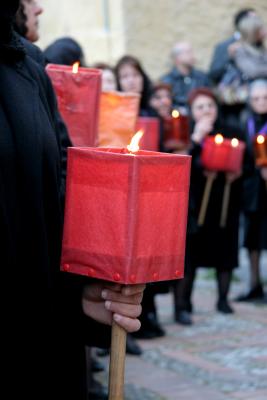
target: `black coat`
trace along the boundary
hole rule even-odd
[[[173,105],[179,107],[187,107],[188,103],[188,96],[190,92],[194,89],[201,87],[210,87],[210,82],[207,74],[199,70],[193,68],[191,72],[187,77],[181,74],[177,68],[173,68],[170,72],[162,77],[161,81],[171,86],[172,91]]]
[[[197,145],[193,145],[191,152],[192,158],[192,169],[191,178],[190,201],[191,207],[190,211],[191,223],[194,228],[189,233],[188,239],[191,253],[190,257],[193,267],[214,267],[224,271],[238,266],[238,240],[239,218],[241,207],[242,179],[238,179],[232,184],[227,224],[225,228],[219,227],[222,206],[222,202],[225,182],[225,173],[219,173],[213,184],[205,221],[203,227],[197,227],[197,222],[203,196],[206,180],[200,158],[201,154],[201,146]],[[225,137],[229,138],[236,137],[244,141],[245,138],[242,132],[227,126],[221,124],[217,124],[212,135],[221,132]]]
[[[67,128],[60,114],[57,105],[54,108],[54,118],[55,128],[57,131],[59,136],[61,148],[61,194],[62,202],[64,205],[65,186],[66,182],[67,162],[67,151],[68,147],[73,147],[68,133]],[[19,37],[25,49],[27,54],[36,62],[45,69],[46,64],[46,60],[43,53],[38,47],[22,37]],[[50,80],[49,76],[46,73],[46,71],[42,71],[46,74],[47,80]]]
[[[215,47],[210,67],[209,75],[212,81],[217,84],[220,82],[224,75],[231,60],[228,53],[228,49],[230,45],[236,42],[236,38],[233,36],[228,39],[220,43]]]
[[[247,135],[248,151],[250,167],[250,172],[244,180],[243,189],[243,206],[245,217],[245,225],[244,246],[251,250],[258,250],[267,249],[267,196],[266,183],[261,176],[260,169],[255,164],[255,160],[253,138],[251,134],[257,134],[267,122],[267,114],[261,115],[248,111],[244,117],[244,129]],[[251,117],[254,122],[255,132],[249,132],[248,121]],[[267,133],[267,128],[264,133]]]
[[[87,343],[92,345],[109,339],[103,327],[84,317],[81,307],[81,295],[83,284],[81,278],[59,273],[62,228],[61,191],[61,181],[60,142],[56,114],[56,104],[52,87],[42,68],[29,57],[25,55],[18,39],[13,39],[11,44],[5,45],[3,50],[0,42],[0,124],[1,128],[0,143],[0,225],[2,284],[2,295],[1,326],[2,348],[1,361],[6,377],[2,376],[3,384],[12,380],[14,384],[8,387],[9,398],[25,397],[29,399],[55,398],[74,399],[86,399],[84,354],[85,334]]]

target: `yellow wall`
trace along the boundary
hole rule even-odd
[[[216,43],[230,35],[232,31],[232,16],[238,9],[246,7],[254,7],[262,16],[267,23],[267,0],[248,1],[244,0],[40,0],[45,10],[44,14],[40,17],[41,23],[41,40],[39,44],[43,48],[57,38],[62,36],[71,35],[81,43],[85,50],[87,62],[92,63],[98,61],[115,62],[122,55],[126,53],[140,57],[146,68],[153,78],[157,78],[169,68],[169,53],[174,42],[181,40],[189,40],[194,45],[198,61],[198,67],[207,68],[209,64],[212,50]]]

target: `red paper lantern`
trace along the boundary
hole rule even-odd
[[[256,165],[260,167],[266,167],[267,165],[267,135],[263,134],[259,134],[256,138],[254,142],[254,149],[255,153]]]
[[[145,133],[144,134],[140,142],[140,147],[142,150],[153,151],[159,151],[160,131],[159,119],[154,117],[139,117],[137,121],[136,130],[137,131],[141,130]]]
[[[224,172],[238,172],[242,170],[242,164],[244,155],[245,147],[245,143],[235,138],[231,139],[227,139],[219,134],[215,136],[209,136],[204,140],[203,145],[201,156],[201,161],[204,168],[211,171]]]
[[[49,64],[46,69],[51,79],[57,96],[60,112],[68,128],[70,137],[74,146],[95,146],[96,142],[98,126],[98,115],[101,87],[101,71],[95,69],[79,68],[76,63],[74,67]],[[76,71],[75,66],[77,66]]]
[[[170,148],[183,149],[187,147],[190,141],[189,136],[190,138],[189,119],[187,116],[180,114],[176,109],[172,113],[172,117],[164,118],[164,144],[166,148]]]
[[[65,217],[62,261],[62,270],[91,277],[128,284],[176,279],[183,277],[188,203],[189,182],[191,157],[142,151],[131,154],[125,149],[89,148],[73,148],[69,150]]]

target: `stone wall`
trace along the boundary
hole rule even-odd
[[[45,12],[41,18],[41,31],[42,39],[39,44],[44,47],[56,38],[68,35],[75,37],[84,47],[88,63],[99,61],[115,62],[122,55],[126,53],[135,55],[141,59],[150,75],[156,79],[169,68],[170,61],[169,56],[171,47],[176,41],[185,40],[191,41],[195,49],[199,67],[206,69],[209,64],[212,50],[217,42],[229,36],[232,32],[232,16],[238,9],[246,7],[253,7],[257,9],[267,23],[267,0],[248,1],[244,0],[74,0],[43,0]]]
[[[235,12],[241,8],[251,6],[258,10],[264,18],[267,24],[267,0],[261,0],[248,1],[240,0],[156,0],[152,1],[148,0],[127,0],[123,2],[125,19],[127,23],[125,27],[126,31],[125,39],[127,51],[139,57],[144,63],[151,75],[156,78],[162,74],[162,72],[169,68],[170,58],[170,50],[176,41],[187,40],[191,42],[194,46],[199,66],[205,69],[209,65],[211,54],[215,44],[219,41],[230,35],[232,31],[232,17]]]

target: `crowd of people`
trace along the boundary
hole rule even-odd
[[[179,153],[180,148],[165,146],[163,119],[171,116],[173,108],[190,119],[190,145],[183,152],[192,155],[192,165],[185,267],[185,278],[179,281],[147,285],[146,291],[142,285],[123,288],[119,286],[85,281],[81,277],[71,278],[59,272],[59,266],[66,171],[66,150],[71,144],[66,127],[58,111],[52,87],[44,68],[47,63],[71,65],[78,61],[83,66],[87,66],[82,48],[74,39],[66,37],[57,40],[43,51],[32,44],[39,39],[38,20],[43,10],[35,0],[4,0],[0,7],[0,116],[2,132],[0,139],[0,232],[2,245],[4,281],[12,292],[7,314],[12,312],[12,323],[6,321],[6,340],[17,327],[19,344],[7,346],[8,351],[5,367],[14,362],[14,358],[27,359],[29,367],[20,376],[12,392],[25,395],[29,398],[51,398],[58,387],[59,398],[86,399],[85,346],[98,346],[108,348],[101,353],[108,353],[110,334],[108,327],[113,318],[128,331],[127,350],[130,354],[140,355],[142,351],[136,338],[152,339],[166,334],[158,319],[155,298],[158,293],[173,292],[174,321],[182,325],[192,325],[192,293],[198,267],[215,268],[218,288],[217,311],[228,315],[235,311],[229,301],[229,292],[234,268],[238,268],[238,253],[241,245],[247,248],[250,265],[250,280],[248,292],[239,296],[236,301],[264,300],[264,289],[260,271],[261,254],[267,249],[267,166],[256,167],[253,146],[256,133],[267,134],[267,69],[266,26],[257,11],[251,8],[240,10],[234,17],[234,34],[215,48],[209,72],[196,69],[194,51],[189,42],[177,42],[171,51],[172,69],[156,82],[152,82],[140,61],[135,56],[125,55],[113,66],[100,62],[91,67],[102,69],[102,90],[138,93],[141,97],[139,115],[158,118],[160,123],[159,147],[161,151]],[[216,173],[205,170],[201,163],[202,143],[207,136],[215,136],[219,131],[225,138],[237,138],[247,144],[242,171],[235,173]],[[200,227],[198,220],[206,179],[211,173],[214,183],[205,221]],[[231,182],[230,206],[226,227],[220,227],[220,208],[225,182]],[[98,387],[92,398],[107,398]],[[101,367],[94,358],[90,367],[98,371]]]

